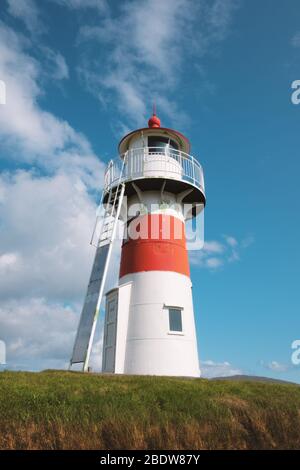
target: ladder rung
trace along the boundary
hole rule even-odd
[[[101,233],[100,238],[105,237],[103,236],[107,237],[107,235],[113,232],[113,229],[109,229],[111,230],[104,231]]]
[[[110,241],[112,240],[105,239],[107,240],[100,240],[99,243],[98,247],[99,246],[101,247],[106,245],[112,242]]]
[[[114,222],[109,222],[109,224],[104,224],[103,229],[105,229],[110,228],[114,226]]]
[[[103,226],[110,225],[108,224],[113,224],[114,222],[114,218],[112,221],[112,218],[108,218],[104,219],[104,221]]]
[[[109,227],[111,228],[107,228],[106,230],[102,230],[101,235],[99,236],[105,235],[112,232],[113,231],[113,227]]]
[[[103,232],[101,233],[105,233],[111,230],[112,230],[113,227],[107,227],[101,231]]]
[[[105,212],[104,217],[103,223],[100,235],[98,239],[98,246],[103,246],[108,244],[112,242],[112,238],[115,224],[117,223],[115,216],[118,209],[119,211],[120,197],[123,190],[123,186],[119,184],[119,185],[111,190],[109,194],[108,201],[108,207]]]
[[[101,233],[100,240],[104,239],[109,238],[109,232],[106,232],[102,234]]]
[[[113,227],[107,227],[107,228],[102,230],[101,233],[105,233],[109,232],[113,230]]]
[[[111,236],[112,232],[111,230],[110,232],[106,232],[104,233],[100,236],[100,240],[107,239],[109,238],[109,233]]]

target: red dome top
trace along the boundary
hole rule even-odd
[[[161,124],[160,120],[156,115],[154,112],[153,114],[148,121],[148,127],[151,128],[159,128]]]

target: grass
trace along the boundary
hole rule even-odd
[[[193,379],[102,375],[86,374],[76,372],[47,371],[39,373],[17,372],[0,372],[0,449],[282,449],[300,449],[300,387],[295,385],[244,381],[210,381],[203,379]]]

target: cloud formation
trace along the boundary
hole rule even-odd
[[[243,371],[240,369],[233,366],[228,362],[217,362],[210,360],[202,361],[200,363],[202,377],[206,378],[223,377],[238,375],[242,375]]]
[[[107,7],[107,1],[105,0],[53,0],[57,3],[68,8],[77,10],[91,8],[98,10],[100,12],[106,11]]]
[[[228,263],[239,261],[241,252],[250,246],[254,241],[252,236],[247,237],[239,241],[233,236],[224,235],[222,240],[220,241],[213,240],[205,242],[202,250],[189,251],[189,257],[191,265],[202,268],[207,268],[211,270],[215,270],[223,266]]]
[[[95,155],[89,142],[84,135],[74,129],[70,124],[42,107],[39,102],[44,93],[43,85],[47,79],[63,80],[68,78],[68,68],[62,55],[46,46],[41,42],[36,46],[34,40],[17,33],[0,22],[0,77],[6,82],[7,104],[1,107],[0,124],[1,160],[8,168],[0,174],[0,219],[1,223],[0,240],[0,295],[0,336],[7,344],[7,361],[9,367],[36,369],[50,367],[64,367],[69,358],[94,253],[94,249],[88,245],[95,216],[96,205],[92,195],[102,180],[104,165]],[[7,5],[9,13],[23,20],[31,31],[36,28],[38,15],[35,2],[11,2]],[[41,60],[31,54],[32,46],[41,56]]]
[[[34,0],[7,0],[8,6],[8,12],[14,17],[22,21],[30,32],[36,34],[44,31],[44,26],[41,21],[40,16],[39,10]]]
[[[49,302],[49,299],[32,297],[21,302],[18,300],[11,299],[1,302],[0,311],[1,339],[5,340],[7,351],[7,361],[8,367],[19,370],[21,369],[38,370],[42,368],[66,368],[68,363],[68,359],[70,355],[77,322],[77,316],[78,312],[73,308],[59,303]]]
[[[94,61],[92,67],[87,55],[80,68],[81,75],[88,87],[102,102],[111,104],[117,108],[119,113],[126,115],[133,125],[140,125],[145,122],[147,110],[154,97],[160,110],[168,117],[172,111],[172,117],[187,120],[184,111],[178,112],[177,105],[169,96],[169,91],[174,91],[184,76],[186,64],[192,64],[194,59],[203,57],[211,47],[224,39],[228,33],[233,12],[238,4],[235,0],[219,0],[195,2],[191,0],[133,0],[121,4],[118,15],[106,14],[99,21],[99,25],[86,25],[81,28],[80,39],[85,46],[90,42],[93,48],[96,41],[111,53],[100,57],[98,62]]]
[[[274,372],[279,372],[277,373],[285,372],[293,368],[293,365],[291,364],[284,364],[274,360],[272,361],[267,363],[263,361],[261,361],[261,364],[264,368]]]
[[[28,42],[23,36],[17,34],[11,29],[0,23],[0,75],[6,84],[6,105],[1,108],[0,121],[0,137],[3,149],[7,150],[11,156],[21,164],[28,163],[37,165],[44,170],[50,172],[60,171],[65,172],[72,172],[83,179],[88,186],[98,187],[99,175],[103,174],[103,166],[93,152],[90,144],[84,136],[72,128],[69,123],[44,110],[39,106],[38,101],[43,92],[39,84],[44,73],[42,65],[27,52]],[[62,58],[57,54],[56,59],[59,65],[59,75],[65,76],[67,72]]]
[[[3,222],[0,238],[1,253],[0,262],[0,294],[2,299],[8,297],[21,298],[30,295],[40,296],[62,301],[70,299],[82,298],[84,293],[83,289],[86,284],[94,250],[89,246],[89,242],[96,209],[95,203],[91,200],[83,183],[64,174],[41,177],[22,170],[12,175],[2,175],[0,182],[1,193],[0,198],[0,218]]]
[[[38,370],[42,368],[65,368],[71,353],[81,310],[95,251],[89,244],[95,217],[96,206],[85,185],[80,179],[75,180],[74,175],[58,174],[51,176],[39,176],[24,170],[11,174],[2,174],[0,178],[0,218],[1,222],[0,241],[0,339],[6,341],[8,367]],[[101,369],[101,338],[103,323],[99,322],[91,364],[96,371]],[[114,286],[118,275],[117,270],[111,270],[107,284],[108,289]],[[113,253],[112,265],[118,265],[120,247],[117,243]]]
[[[293,46],[297,48],[299,48],[300,46],[300,32],[296,32],[298,33],[295,33],[291,40],[292,47]]]

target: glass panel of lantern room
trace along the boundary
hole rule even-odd
[[[148,140],[149,154],[162,153],[166,153],[167,149],[171,148],[172,149],[178,150],[178,146],[177,143],[170,139],[166,137],[160,136],[148,136]]]

